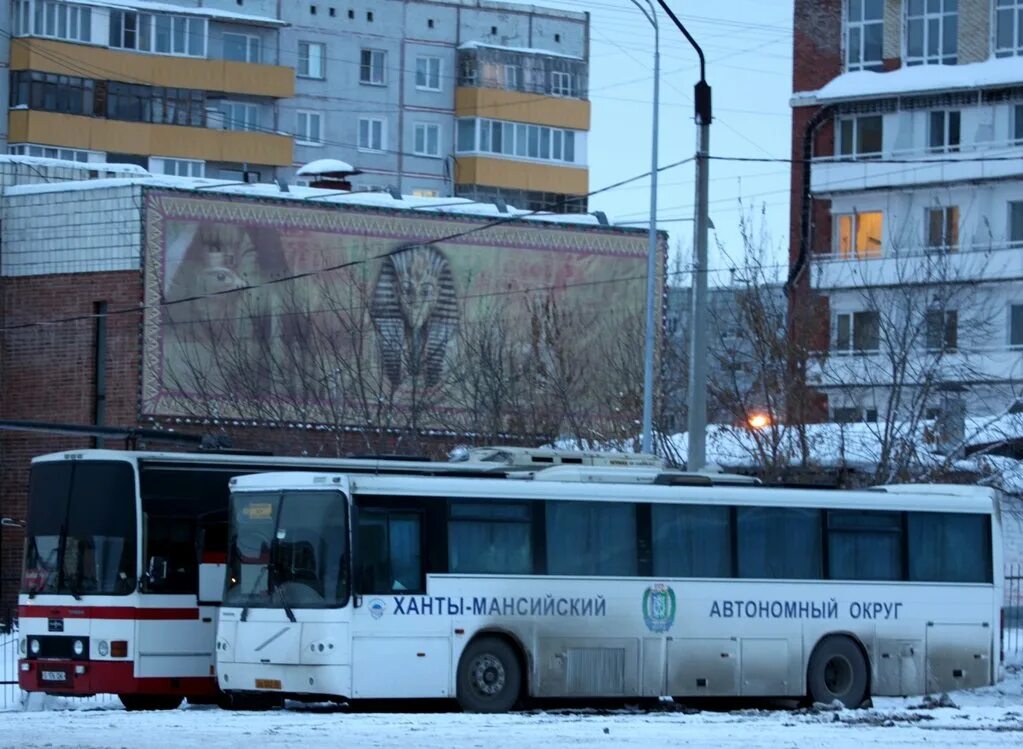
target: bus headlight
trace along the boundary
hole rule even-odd
[[[98,644],[97,649],[99,656],[106,657],[109,653],[109,646],[107,641],[101,640]]]
[[[76,639],[73,643],[73,651],[76,656],[81,656],[84,651],[84,643],[80,640]]]
[[[41,645],[39,640],[34,638],[29,641],[29,649],[33,655],[38,655],[41,649]]]
[[[27,655],[28,643],[27,638],[23,637],[19,639],[19,651],[22,656]]]

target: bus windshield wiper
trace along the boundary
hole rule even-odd
[[[278,582],[279,575],[273,573],[269,581],[273,594],[278,597],[289,620],[293,623],[297,621],[293,611],[288,602],[283,588]],[[271,562],[277,569],[273,545],[271,548]]]
[[[272,555],[265,566],[263,566],[258,575],[252,587],[252,591],[254,592],[258,591],[259,586],[262,582],[267,573],[269,566],[272,562]],[[247,603],[242,609],[240,617],[240,621],[244,622],[246,621],[250,605]]]

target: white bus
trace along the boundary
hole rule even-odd
[[[468,711],[506,711],[525,698],[772,696],[858,706],[870,695],[909,695],[992,684],[997,678],[1002,590],[999,516],[994,491],[970,487],[895,487],[866,491],[824,491],[737,486],[616,483],[611,470],[587,473],[562,466],[519,480],[504,480],[294,473],[245,476],[232,481],[228,577],[217,636],[217,678],[224,691],[275,693],[305,699],[455,698]]]
[[[214,674],[215,612],[223,593],[227,538],[228,482],[233,476],[268,471],[310,470],[431,475],[495,476],[557,464],[596,465],[609,462],[637,467],[660,464],[654,456],[578,453],[512,448],[481,448],[459,463],[372,459],[316,459],[210,453],[172,453],[96,450],[71,451],[36,457],[31,467],[22,583],[19,598],[20,659],[18,680],[22,689],[72,696],[117,693],[128,709],[164,709],[176,707],[186,697],[193,701],[213,701],[220,697]]]

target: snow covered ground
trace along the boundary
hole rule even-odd
[[[495,716],[440,712],[422,713],[329,711],[298,707],[270,713],[225,712],[214,708],[189,707],[165,713],[127,713],[113,706],[74,707],[69,700],[54,700],[46,712],[0,712],[0,747],[28,749],[99,749],[128,747],[230,749],[402,747],[432,749],[459,747],[492,749],[546,747],[665,747],[683,744],[730,747],[797,747],[826,746],[830,749],[861,749],[865,746],[954,746],[963,747],[1020,746],[1023,741],[1023,658],[1007,668],[1006,679],[994,687],[949,695],[954,706],[934,707],[921,698],[876,700],[872,710],[806,711],[771,709],[656,711],[605,710],[539,711]]]

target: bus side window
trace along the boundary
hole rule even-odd
[[[419,513],[405,511],[367,510],[359,512],[359,558],[357,562],[357,577],[360,593],[368,594],[391,593],[418,593],[424,590],[424,585],[421,543],[422,533],[422,522]]]

